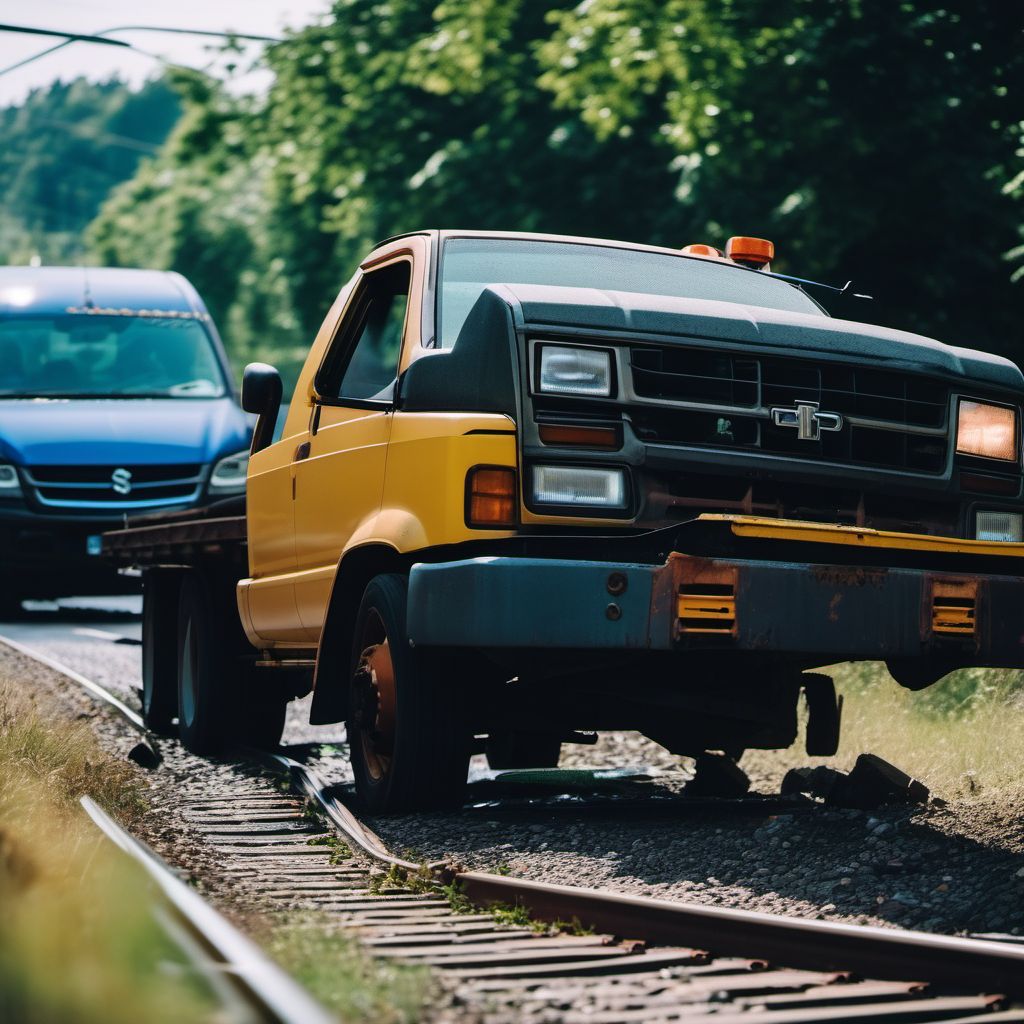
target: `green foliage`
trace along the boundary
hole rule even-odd
[[[345,841],[334,835],[327,834],[313,837],[307,840],[307,845],[327,847],[330,851],[329,860],[330,865],[337,865],[344,861],[351,859],[353,855],[351,848]],[[310,817],[317,818],[315,811]]]
[[[0,1020],[30,1024],[69,1020],[85,1024],[127,1024],[141,1020],[157,1024],[220,1019],[214,995],[190,967],[153,915],[153,890],[143,870],[112,845],[87,818],[78,803],[79,796],[89,794],[123,820],[136,821],[143,807],[143,783],[133,766],[102,751],[86,723],[42,719],[26,695],[32,688],[24,679],[0,683]]]
[[[837,301],[833,311],[1018,356],[1023,265],[1021,123],[1012,99],[1024,93],[1024,57],[1011,4],[985,0],[955,11],[932,0],[869,4],[854,0],[547,0],[444,0],[435,6],[406,0],[336,0],[328,15],[268,51],[275,82],[264,100],[234,99],[203,78],[177,76],[186,113],[162,153],[115,193],[92,228],[92,251],[101,261],[174,267],[193,279],[210,303],[237,360],[271,357],[292,376],[338,290],[375,239],[429,225],[535,230],[627,238],[676,246],[693,240],[722,244],[729,233],[761,234],[778,242],[780,270],[842,284],[849,277],[879,302]]]
[[[321,1002],[338,1014],[341,1021],[373,1021],[382,1024],[409,1024],[424,1019],[426,1005],[431,995],[431,974],[426,967],[402,964],[373,957],[361,947],[357,939],[338,930],[327,916],[312,914],[299,914],[282,918],[260,936],[271,955]]]
[[[46,263],[75,262],[84,256],[83,233],[113,186],[132,177],[143,157],[155,155],[181,112],[177,96],[164,81],[152,81],[136,92],[115,79],[98,85],[79,78],[69,83],[57,82],[48,88],[34,90],[22,104],[0,109],[0,193],[3,197],[3,216],[0,220],[0,261],[22,264],[37,254]]]

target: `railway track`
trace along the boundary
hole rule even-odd
[[[497,1024],[507,1021],[567,1022],[670,1021],[710,1016],[719,1024],[769,1014],[774,1024],[845,1020],[926,1021],[1024,1021],[1024,949],[1004,943],[796,919],[545,884],[437,864],[425,867],[395,855],[342,802],[312,769],[280,753],[240,752],[289,779],[291,793],[272,789],[240,799],[222,794],[190,800],[184,809],[191,826],[216,853],[220,871],[244,893],[276,908],[315,910],[327,915],[336,927],[352,931],[375,957],[430,966],[452,1007],[468,1019]],[[497,923],[488,906],[521,907],[533,920],[553,923],[548,929]],[[135,730],[145,732],[133,711],[99,685],[84,679],[88,693],[112,706]],[[47,658],[37,658],[81,685],[83,678]],[[340,859],[336,838],[339,834],[359,856]],[[38,657],[29,648],[11,644],[28,657]]]

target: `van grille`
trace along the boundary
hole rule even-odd
[[[199,464],[164,464],[158,465],[61,466],[55,465],[27,467],[25,472],[30,491],[40,505],[72,512],[77,509],[88,512],[104,509],[134,509],[189,502],[197,497],[203,478],[203,466]],[[115,490],[115,473],[119,486]]]

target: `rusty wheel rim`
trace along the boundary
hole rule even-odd
[[[376,782],[389,775],[393,757],[396,716],[396,692],[394,668],[385,627],[378,613],[374,610],[368,618],[361,640],[361,656],[353,679],[358,737],[368,774]]]

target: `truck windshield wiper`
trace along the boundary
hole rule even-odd
[[[795,283],[821,288],[835,292],[840,295],[849,294],[854,298],[873,300],[873,296],[849,291],[853,285],[853,281],[848,281],[841,287],[831,285],[802,278],[769,271],[760,271],[768,276]]]

